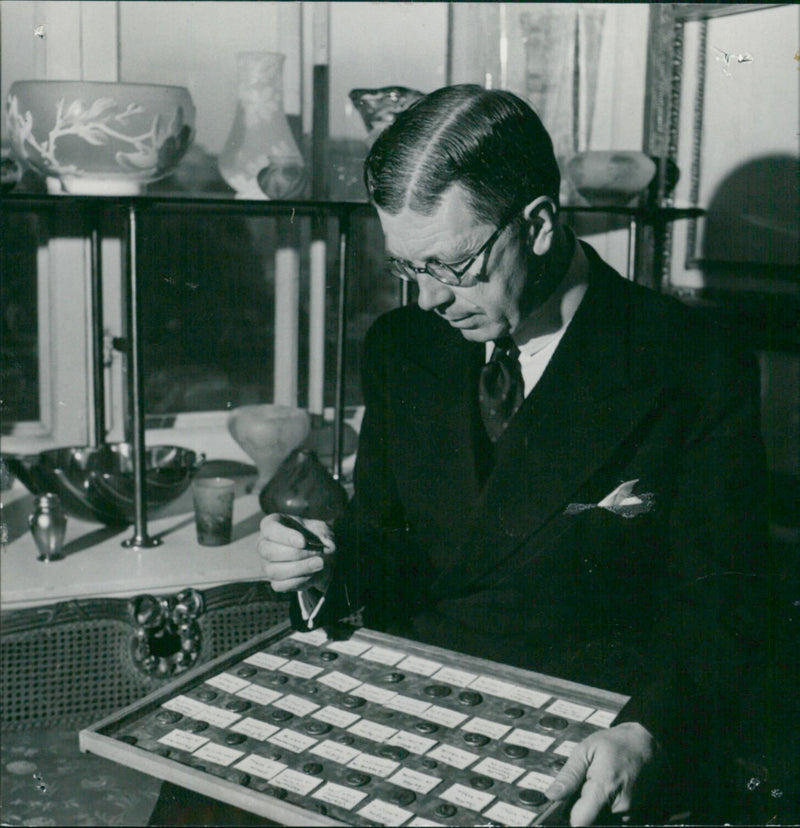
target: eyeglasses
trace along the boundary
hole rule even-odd
[[[485,276],[488,257],[491,249],[500,236],[518,214],[516,210],[509,218],[502,222],[475,254],[470,257],[464,264],[457,267],[440,262],[435,259],[431,259],[422,267],[418,267],[407,260],[392,256],[387,256],[387,265],[391,274],[405,281],[415,282],[418,274],[424,273],[449,286],[472,287]],[[479,271],[471,273],[469,271],[482,254],[484,258]]]

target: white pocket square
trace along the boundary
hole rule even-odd
[[[565,514],[570,515],[578,514],[589,509],[600,508],[605,509],[624,518],[631,518],[648,512],[655,506],[655,494],[649,493],[632,494],[639,479],[634,479],[621,484],[596,504],[572,503],[566,507]]]

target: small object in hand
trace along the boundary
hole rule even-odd
[[[323,543],[319,537],[308,529],[297,520],[289,516],[284,515],[280,520],[283,524],[301,533],[305,539],[305,548],[318,552],[323,552],[325,548]]]

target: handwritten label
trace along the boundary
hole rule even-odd
[[[289,660],[285,658],[279,657],[269,653],[259,652],[246,657],[244,661],[255,666],[274,671],[278,669]]]
[[[318,682],[324,684],[342,692],[348,693],[356,687],[360,685],[361,681],[343,673],[338,671],[333,671],[317,678]]]
[[[208,741],[206,744],[197,750],[194,754],[195,757],[200,759],[224,766],[229,765],[244,755],[244,752]]]
[[[359,755],[359,751],[352,747],[328,740],[324,740],[313,746],[309,752],[340,764],[347,764]]]
[[[463,725],[463,730],[485,735],[493,739],[501,739],[511,728],[511,726],[498,723],[479,717],[475,717]]]
[[[268,780],[287,768],[287,766],[283,763],[253,754],[250,754],[234,766],[237,769]]]
[[[270,736],[277,732],[280,728],[257,719],[248,717],[232,725],[230,729],[261,741],[265,741]]]
[[[308,700],[292,694],[289,694],[273,702],[273,706],[280,709],[285,710],[302,717],[307,715],[320,708],[320,706]]]
[[[316,743],[317,740],[308,736],[296,732],[290,729],[284,729],[268,738],[269,742],[285,748],[295,753],[299,753],[309,748]]]
[[[479,812],[490,804],[495,799],[494,795],[468,787],[464,785],[456,783],[439,795],[441,798],[451,802],[456,805],[470,809]]]
[[[295,676],[306,679],[313,678],[321,672],[323,672],[324,668],[299,661],[291,661],[279,667],[279,671]]]
[[[367,660],[383,664],[392,666],[396,664],[404,658],[405,654],[399,651],[381,647],[374,646],[362,653],[361,657]]]
[[[401,669],[426,676],[431,676],[443,667],[441,663],[415,656],[408,656],[396,666]]]
[[[449,745],[443,744],[438,746],[429,752],[428,756],[444,763],[463,770],[464,769],[479,759],[480,755]]]
[[[344,710],[334,706],[326,706],[312,713],[312,717],[337,727],[346,728],[360,719],[360,716],[350,711]]]
[[[525,772],[524,768],[519,767],[510,763],[487,757],[473,767],[473,771],[477,772],[506,783],[511,783]]]
[[[158,739],[159,743],[191,753],[207,742],[208,738],[176,729]]]
[[[540,752],[545,752],[555,740],[554,737],[547,736],[542,734],[522,729],[515,729],[508,736],[505,741],[510,744],[522,746]]]
[[[407,768],[402,768],[387,780],[393,784],[423,794],[427,794],[437,786],[442,780],[438,777]]]
[[[413,753],[421,755],[424,754],[437,743],[436,740],[421,736],[417,734],[401,730],[388,739],[386,743],[390,745],[402,747]]]
[[[251,684],[239,691],[236,695],[243,698],[265,706],[271,704],[277,699],[281,698],[281,693],[256,684]]]
[[[232,693],[236,693],[246,687],[250,682],[229,673],[224,672],[206,679],[205,683],[227,692]]]
[[[483,815],[500,825],[516,827],[517,826],[523,827],[531,824],[537,815],[530,811],[502,802],[497,802],[488,809]]]
[[[386,726],[364,719],[363,719],[348,728],[348,732],[379,743],[383,742],[396,733],[396,729]]]
[[[331,782],[327,782],[324,786],[313,793],[312,797],[336,806],[351,810],[355,807],[367,796],[366,792],[357,790]]]
[[[358,812],[358,815],[372,823],[389,826],[398,826],[402,825],[413,816],[412,812],[393,805],[383,800],[376,798]]]
[[[271,783],[277,786],[301,795],[306,795],[323,783],[323,779],[288,768],[271,779]]]
[[[549,705],[546,709],[549,714],[562,716],[577,721],[584,721],[594,712],[594,708],[589,707],[571,702],[563,699],[558,699],[553,704]]]

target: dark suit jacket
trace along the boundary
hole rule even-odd
[[[479,419],[476,389],[485,346],[467,341],[439,317],[415,307],[400,308],[379,318],[367,335],[363,365],[364,411],[355,476],[356,495],[335,528],[339,550],[335,580],[321,621],[364,604],[365,624],[441,646],[632,695],[622,718],[643,723],[696,772],[711,738],[743,739],[740,687],[757,673],[763,641],[757,609],[762,598],[766,517],[763,500],[765,465],[759,430],[758,372],[756,362],[678,302],[624,280],[584,244],[592,273],[589,288],[548,368],[495,447],[490,445]],[[637,479],[635,492],[652,508],[629,518],[601,508],[570,507],[596,504],[623,482]]]

